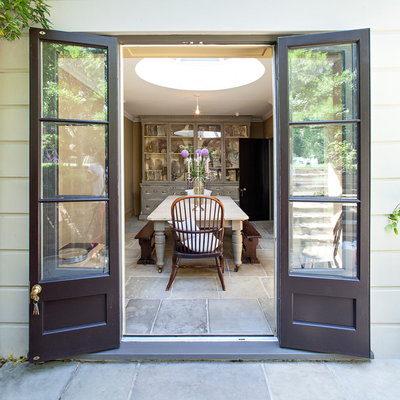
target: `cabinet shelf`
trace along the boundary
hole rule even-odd
[[[180,194],[185,194],[187,170],[187,160],[182,158],[181,152],[184,148],[189,150],[192,157],[195,149],[200,148],[208,148],[210,156],[209,168],[211,180],[210,184],[215,194],[225,194],[231,196],[234,200],[239,201],[239,188],[238,184],[239,172],[238,160],[239,138],[247,137],[250,129],[251,117],[203,116],[196,117],[192,116],[141,116],[143,145],[142,150],[143,169],[142,174],[142,206],[141,215],[144,217],[150,214],[165,197],[175,191]],[[151,188],[151,197],[145,192]]]

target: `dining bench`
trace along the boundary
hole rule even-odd
[[[243,237],[243,250],[242,263],[259,263],[256,253],[256,249],[258,244],[259,238],[263,237],[256,229],[247,219],[243,223],[242,235]]]
[[[141,249],[141,254],[140,259],[136,262],[139,264],[155,264],[155,261],[152,256],[153,251],[155,246],[154,239],[155,234],[154,227],[154,223],[150,220],[139,232],[135,237],[135,238],[139,240],[139,244]]]

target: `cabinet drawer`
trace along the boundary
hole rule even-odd
[[[239,188],[236,186],[232,187],[228,186],[224,188],[224,195],[227,196],[228,196],[234,199],[239,199]]]
[[[169,193],[167,185],[162,187],[143,187],[142,190],[143,197],[146,198],[152,199],[157,198],[165,198]]]
[[[143,203],[142,204],[142,214],[148,215],[163,201],[160,199],[154,200],[148,199],[144,199]]]
[[[171,187],[169,191],[169,194],[172,195],[178,195],[182,196],[187,195],[185,188],[181,187]]]

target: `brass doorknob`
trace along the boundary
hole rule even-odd
[[[39,298],[38,294],[41,293],[42,289],[42,287],[38,284],[37,284],[33,286],[30,293],[30,298],[34,301],[39,301]]]

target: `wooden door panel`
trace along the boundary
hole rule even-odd
[[[92,35],[30,29],[30,131],[30,286],[39,284],[42,290],[30,305],[30,339],[29,360],[36,362],[118,347],[120,340],[119,247],[118,210],[118,48],[116,39]]]
[[[277,214],[279,239],[278,247],[279,281],[279,338],[281,346],[306,350],[370,357],[369,278],[369,192],[370,188],[369,155],[370,130],[369,111],[369,30],[352,31],[279,38],[278,43],[279,145],[279,185]]]

